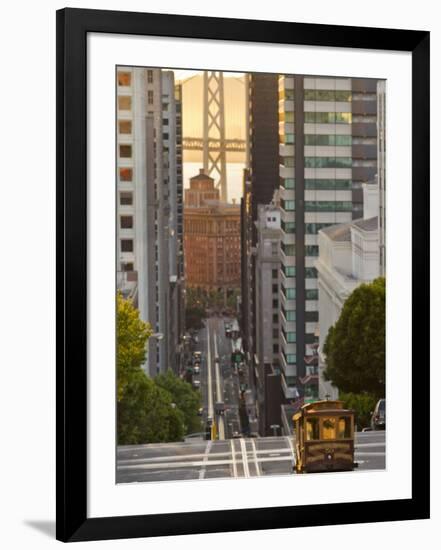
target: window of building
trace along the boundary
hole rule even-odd
[[[273,353],[275,354],[279,353],[279,345],[277,344],[273,344]]]
[[[276,339],[278,338],[278,329],[273,329],[273,338]]]
[[[126,272],[130,272],[134,270],[134,264],[131,262],[126,262],[121,264],[121,271]]]
[[[306,289],[305,292],[305,296],[306,300],[318,300],[318,290],[316,289]]]
[[[120,205],[132,205],[133,203],[133,194],[132,192],[124,191],[122,192],[120,192]]]
[[[331,101],[350,102],[352,99],[352,92],[345,90],[305,90],[304,95],[304,100],[321,101]]]
[[[121,242],[121,252],[133,252],[133,239],[122,239]]]
[[[352,185],[352,181],[345,179],[305,179],[305,189],[318,190],[350,190]]]
[[[164,140],[168,140],[169,138],[169,134],[167,133],[163,133],[162,136]]]
[[[281,156],[279,162],[280,165],[284,167],[291,168],[293,168],[295,164],[294,161],[294,157],[286,156]]]
[[[305,270],[305,277],[308,278],[317,278],[317,272],[316,268],[312,267],[306,267]]]
[[[284,336],[287,343],[296,343],[296,334],[295,332],[287,331],[289,332],[283,331]]]
[[[278,284],[272,284],[272,292],[273,294],[278,292]]]
[[[305,322],[318,322],[318,311],[308,311],[306,312],[305,313]]]
[[[287,364],[296,364],[296,354],[284,354],[285,359]]]
[[[147,98],[148,104],[153,104],[154,100],[154,94],[152,90],[148,90]]]
[[[275,313],[274,315],[273,313],[273,323],[278,323],[279,320],[278,316],[279,315]]]
[[[281,249],[287,257],[288,256],[294,256],[295,254],[295,245],[293,244],[285,244],[283,241],[281,244]]]
[[[294,288],[285,288],[283,285],[282,288],[282,292],[287,299],[295,299],[296,297],[296,289]]]
[[[273,299],[272,302],[272,307],[273,309],[277,309],[279,305],[278,299]]]
[[[296,273],[296,268],[297,267],[293,266],[282,265],[282,271],[286,278],[287,277],[288,278],[295,277]]]
[[[153,83],[153,70],[147,70],[147,82],[149,83]]]
[[[286,211],[294,211],[295,209],[295,201],[293,200],[289,200],[281,199],[281,207]]]
[[[305,201],[305,211],[310,212],[348,212],[352,211],[352,201]]]
[[[305,157],[305,168],[352,168],[352,157]]]
[[[318,256],[319,254],[319,247],[316,245],[309,245],[305,246],[305,255],[308,256]]]
[[[283,314],[287,322],[288,321],[296,321],[296,311],[294,310],[287,310],[283,309]]]
[[[352,135],[337,135],[333,134],[329,135],[319,134],[308,134],[304,136],[305,140],[305,145],[320,146],[350,146],[352,143]]]
[[[277,269],[273,269],[272,272],[272,277],[273,279],[277,279],[278,277],[278,271]]]
[[[281,178],[281,186],[285,188],[286,189],[294,189],[295,183],[295,179],[293,178]]]
[[[121,144],[119,147],[120,153],[120,157],[123,158],[131,158],[132,156],[132,145],[126,144]]]
[[[132,132],[132,121],[128,120],[119,120],[118,124],[119,128],[119,133],[122,134],[131,134]]]
[[[133,228],[133,216],[125,215],[120,217],[120,225],[121,229],[129,229]]]
[[[121,167],[119,170],[119,177],[121,182],[131,182],[133,179],[133,169],[131,168],[125,167]]]
[[[129,72],[124,72],[120,71],[122,72],[118,72],[118,85],[121,86],[130,86],[131,84],[131,73]]]
[[[120,96],[122,95],[118,96],[118,106],[119,110],[131,110],[132,104],[132,100],[131,96]]]
[[[329,123],[352,123],[352,113],[348,112],[341,113],[339,112],[305,112],[304,117],[305,123],[320,123],[324,124]]]
[[[281,226],[282,230],[286,233],[295,233],[295,222],[288,222],[282,221]]]

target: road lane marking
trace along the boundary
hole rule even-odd
[[[242,453],[242,461],[244,472],[244,476],[247,478],[251,477],[250,476],[248,461],[246,447],[245,442],[243,438],[241,438],[240,441],[240,445]]]
[[[236,478],[238,477],[237,472],[237,465],[235,455],[235,451],[234,440],[230,440],[231,452],[232,461],[233,473],[233,477]]]
[[[211,439],[207,444],[204,456],[203,466],[199,473],[199,479],[204,479],[206,471],[206,464],[208,461],[208,456],[210,452],[212,444],[212,443]]]
[[[118,459],[118,464],[139,464],[144,462],[184,460],[185,459],[192,460],[200,458],[201,460],[205,455],[205,451],[201,451],[200,453],[172,455],[166,455],[154,457],[137,458],[129,459],[131,458]],[[284,448],[278,449],[270,449],[256,450],[256,455],[267,455],[278,454],[279,456],[283,454],[291,454],[291,450]],[[220,457],[229,456],[230,451],[223,452],[211,452],[209,457]],[[215,450],[217,446],[217,441],[212,441],[212,450]],[[232,438],[230,441],[234,441]]]
[[[217,336],[216,331],[214,331],[213,336],[214,342],[215,364],[216,387],[216,398],[217,402],[223,402],[222,393],[221,391],[220,380],[219,361],[216,361],[216,358],[220,357],[218,355]]]
[[[257,475],[260,476],[261,476],[261,472],[260,468],[256,451],[256,446],[254,440],[255,439],[251,439],[251,444],[253,452],[253,456],[256,470]]]
[[[208,383],[208,417],[214,421],[213,401],[212,388],[212,372],[211,359],[210,338],[209,323],[207,320],[207,361]]]

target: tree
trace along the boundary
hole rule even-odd
[[[123,398],[118,404],[117,424],[118,432],[118,444],[123,445],[176,441],[182,440],[184,433],[184,414],[174,405],[170,394],[155,384],[153,380],[147,377],[140,368],[136,373],[132,374],[126,387]]]
[[[152,332],[150,325],[141,320],[139,316],[139,311],[135,308],[130,300],[125,300],[119,291],[117,294],[117,397],[118,401],[122,400],[131,376],[137,372],[146,359],[146,343]]]
[[[363,284],[356,288],[345,302],[339,318],[335,325],[331,327],[328,333],[323,350],[326,356],[327,366],[324,374],[326,379],[330,381],[342,391],[350,393],[368,393],[377,398],[383,397],[385,393],[385,278],[379,278],[368,284]]]
[[[367,393],[356,394],[352,393],[340,393],[339,398],[343,401],[345,408],[352,409],[355,411],[355,418],[358,430],[365,428],[370,426],[371,413],[374,409],[377,401],[376,397]]]
[[[117,299],[117,418],[118,444],[139,444],[182,440],[184,432],[184,414],[176,406],[170,393],[155,384],[152,379],[148,378],[141,367],[146,358],[146,347],[147,341],[152,332],[149,324],[144,322],[140,319],[138,310],[134,307],[131,301],[123,299],[122,295],[118,292]]]
[[[185,324],[187,329],[191,329],[200,330],[203,326],[203,320],[206,316],[205,309],[200,306],[190,306],[186,307],[185,314]]]
[[[167,372],[159,375],[154,380],[157,386],[168,392],[176,406],[183,414],[184,429],[186,434],[200,431],[201,427],[201,423],[197,413],[201,403],[200,393],[192,388],[191,384],[179,378],[170,369]]]

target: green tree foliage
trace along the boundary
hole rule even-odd
[[[203,320],[206,316],[205,309],[199,306],[187,306],[185,312],[185,323],[187,329],[192,329],[199,330],[204,327]]]
[[[201,431],[201,421],[197,414],[201,404],[200,392],[192,388],[191,384],[179,378],[170,369],[166,373],[158,375],[154,380],[156,385],[169,393],[173,402],[176,404],[177,409],[183,413],[184,425],[185,434]]]
[[[349,409],[353,409],[355,412],[355,418],[357,426],[359,430],[370,426],[371,413],[374,409],[377,401],[376,397],[367,393],[358,394],[350,393],[340,393],[339,398],[344,402],[344,406]]]
[[[366,393],[370,394],[377,398],[383,397],[385,393],[385,278],[379,278],[368,284],[363,284],[356,288],[346,301],[336,324],[329,330],[324,347],[327,360],[327,366],[324,374],[326,379],[330,381],[343,392],[359,394]]]
[[[118,443],[122,445],[174,441],[182,440],[184,433],[185,417],[183,412],[177,407],[171,394],[146,376],[141,367],[146,358],[146,343],[152,332],[149,324],[142,321],[139,317],[139,313],[130,301],[124,299],[118,292],[117,299],[117,417]]]
[[[152,332],[150,325],[142,321],[139,316],[139,311],[135,308],[130,300],[125,300],[118,291],[117,298],[117,393],[118,402],[122,400],[128,384],[132,376],[138,372],[146,357],[146,342]]]
[[[126,387],[123,399],[118,404],[118,441],[119,445],[141,444],[158,442],[181,441],[184,434],[184,415],[173,403],[171,395],[157,385],[140,369],[132,375]]]

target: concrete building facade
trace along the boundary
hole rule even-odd
[[[254,362],[254,371],[256,382],[256,391],[259,425],[259,433],[264,436],[272,434],[271,425],[280,425],[280,407],[282,399],[280,382],[279,355],[279,320],[280,306],[279,302],[280,274],[280,261],[279,254],[281,230],[280,225],[280,208],[274,204],[258,206],[258,218],[256,222],[257,238],[255,260],[255,298],[256,350]]]
[[[323,377],[326,366],[326,359],[323,349],[329,329],[338,319],[347,298],[360,284],[370,282],[380,275],[379,221],[379,200],[378,183],[363,184],[364,198],[364,218],[347,223],[330,226],[321,230],[318,237],[320,254],[316,264],[318,274],[319,306],[319,399],[338,399],[338,389]]]
[[[160,336],[148,340],[148,355],[145,370],[149,376],[154,376],[159,372],[164,371],[175,361],[170,351],[177,336],[176,323],[170,323],[171,302],[170,297],[170,269],[175,270],[177,244],[175,234],[170,238],[177,220],[174,210],[178,202],[176,174],[178,170],[176,144],[177,139],[174,114],[174,89],[173,74],[156,69],[125,67],[119,67],[117,71],[117,281],[118,289],[126,295],[129,289],[143,320],[150,323],[154,332]]]

